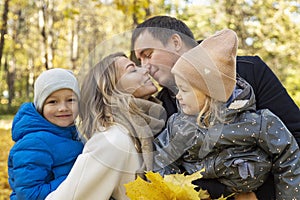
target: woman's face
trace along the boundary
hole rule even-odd
[[[147,99],[148,97],[156,92],[157,92],[157,88],[153,83],[149,75],[149,71],[145,68],[137,67],[134,62],[133,62],[129,59],[125,57],[118,57],[115,62],[117,68],[119,73],[118,77],[118,81],[117,85],[118,89],[124,92],[131,94],[137,98],[143,98]]]

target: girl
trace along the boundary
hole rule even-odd
[[[161,133],[155,141],[157,152],[155,156],[155,170],[163,174],[186,172],[192,173],[204,168],[203,179],[217,179],[226,186],[229,193],[241,193],[255,191],[266,179],[271,172],[274,178],[276,193],[276,199],[300,199],[299,187],[300,177],[300,152],[296,141],[279,118],[268,110],[256,110],[254,93],[250,85],[242,79],[236,76],[236,70],[235,65],[238,41],[235,32],[225,29],[206,39],[201,44],[181,56],[172,69],[179,92],[176,97],[180,106],[180,111],[169,119],[166,130]],[[246,197],[237,195],[235,199],[242,199]],[[250,197],[255,198],[254,193],[249,193]]]
[[[91,69],[86,76],[81,87],[82,91],[82,100],[80,116],[82,130],[88,140],[84,148],[83,152],[78,158],[67,179],[62,183],[58,189],[50,194],[46,199],[75,199],[104,200],[112,197],[118,200],[123,200],[128,199],[125,193],[125,189],[124,184],[134,180],[137,174],[143,176],[143,171],[152,169],[153,161],[152,148],[153,150],[153,137],[164,127],[166,114],[162,106],[158,103],[147,100],[157,89],[150,79],[147,69],[139,68],[122,53],[117,53],[108,56],[102,60]]]

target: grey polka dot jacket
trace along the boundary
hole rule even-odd
[[[276,199],[300,199],[300,151],[297,142],[280,119],[267,109],[255,111],[255,97],[252,89],[250,85],[238,76],[236,89],[231,98],[227,103],[223,105],[224,117],[229,117],[234,120],[227,124],[218,123],[207,129],[200,128],[196,123],[196,116],[187,116],[180,112],[172,115],[168,121],[166,128],[154,141],[156,149],[154,156],[154,171],[158,171],[162,175],[174,173],[179,173],[186,172],[190,174],[204,168],[203,178],[217,179],[226,186],[229,191],[234,192],[242,192],[255,190],[264,183],[270,172],[274,177],[276,192]]]

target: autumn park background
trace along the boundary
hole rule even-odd
[[[33,86],[35,78],[44,70],[59,67],[73,70],[79,76],[85,64],[90,63],[91,53],[96,57],[102,57],[101,51],[95,51],[99,46],[114,53],[120,46],[127,47],[130,43],[130,38],[122,37],[128,33],[139,23],[153,15],[170,15],[181,19],[191,28],[197,39],[202,39],[218,30],[228,27],[236,31],[239,38],[239,55],[259,55],[270,67],[280,80],[298,106],[300,106],[300,11],[300,0],[179,0],[61,0],[0,0],[0,7],[0,150],[0,200],[9,199],[10,190],[7,181],[7,155],[12,143],[10,135],[11,121],[21,102],[32,101],[33,97]],[[105,41],[113,41],[108,50]],[[281,109],[285,109],[284,105],[278,105]]]

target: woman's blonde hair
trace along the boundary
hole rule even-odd
[[[81,86],[81,92],[80,111],[79,115],[80,119],[80,126],[82,134],[88,139],[92,136],[94,132],[102,131],[114,124],[113,113],[113,107],[117,108],[121,106],[128,109],[131,112],[140,112],[136,105],[133,104],[130,100],[133,95],[125,93],[117,89],[117,85],[120,74],[116,65],[116,59],[120,57],[127,57],[124,53],[118,52],[110,55],[104,58],[91,69],[85,77]]]

